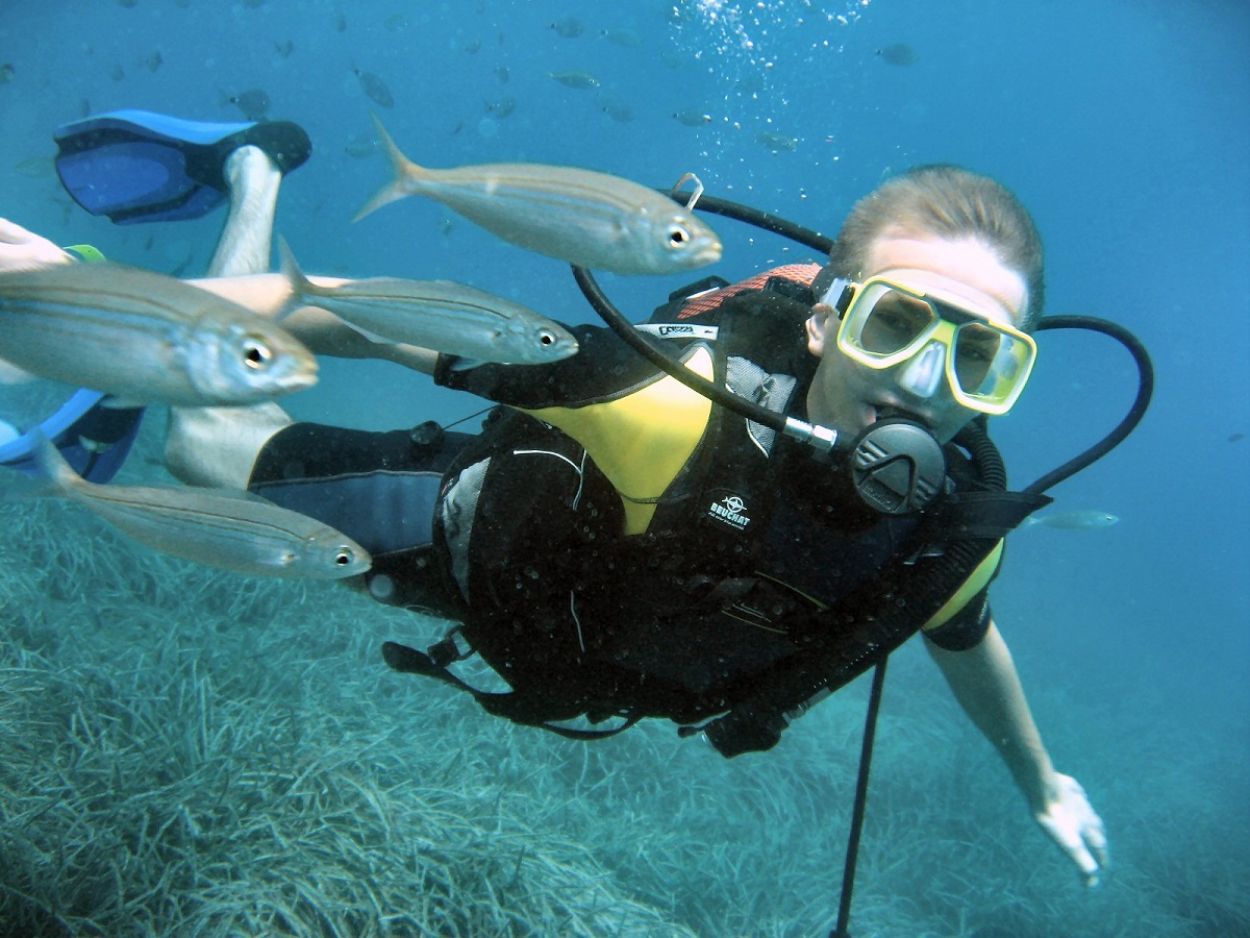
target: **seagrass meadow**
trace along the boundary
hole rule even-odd
[[[385,669],[377,649],[384,637],[419,643],[438,636],[442,623],[375,604],[343,587],[253,580],[169,560],[132,545],[82,511],[56,500],[30,497],[0,502],[0,934],[6,936],[284,935],[297,936],[798,936],[826,934],[833,921],[865,688],[857,683],[795,725],[777,751],[730,762],[663,725],[644,725],[605,743],[576,743],[490,718],[458,691]],[[961,720],[923,658],[908,648],[897,657],[887,688],[852,922],[855,934],[885,936],[1238,935],[1250,930],[1243,878],[1248,846],[1244,806],[1232,803],[1237,753],[1122,723],[1101,740],[1100,756],[1083,770],[1109,824],[1115,865],[1103,886],[1085,894],[1057,853],[1034,829],[992,752]],[[126,469],[129,480],[160,481],[152,430]],[[1078,751],[1085,735],[1060,724],[1049,727],[1056,752]],[[1035,698],[1042,714],[1064,705],[1042,690]],[[1143,789],[1137,776],[1144,759],[1156,783]]]

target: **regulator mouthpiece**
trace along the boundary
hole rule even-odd
[[[946,460],[941,446],[927,429],[914,421],[902,418],[891,418],[871,424],[852,444],[851,463],[852,481],[857,494],[869,506],[882,514],[903,515],[923,510],[942,494],[946,478]]]

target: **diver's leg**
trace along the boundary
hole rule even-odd
[[[172,474],[190,485],[246,488],[258,452],[273,435],[293,421],[276,403],[266,403],[245,407],[171,407],[164,460]],[[273,225],[282,173],[263,149],[246,145],[232,152],[223,167],[230,192],[230,212],[209,268],[209,276],[228,276],[266,272],[269,266]]]
[[[269,270],[273,226],[282,176],[280,170],[270,157],[258,147],[248,145],[233,151],[224,164],[224,174],[229,187],[230,201],[228,216],[213,257],[209,265],[208,274],[213,277],[263,273]]]

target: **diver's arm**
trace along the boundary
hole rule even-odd
[[[1036,820],[1080,869],[1088,885],[1096,885],[1101,867],[1106,863],[1106,841],[1101,820],[1092,809],[1077,781],[1055,771],[1034,721],[1009,651],[993,620],[981,643],[967,650],[951,651],[925,642],[960,705],[1001,756],[1026,799]]]
[[[1047,783],[1055,773],[1030,711],[1010,653],[992,620],[982,641],[970,649],[951,652],[930,642],[925,642],[959,703],[988,740],[994,745],[1032,808],[1036,811],[1045,801]]]

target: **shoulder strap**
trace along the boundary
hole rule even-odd
[[[710,290],[705,289],[693,295],[687,294],[676,317],[679,320],[701,315],[719,306],[728,299],[747,291],[768,289],[790,295],[792,288],[809,288],[812,281],[821,268],[817,263],[802,263],[776,267],[740,281]]]

